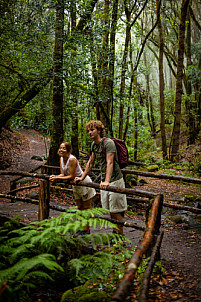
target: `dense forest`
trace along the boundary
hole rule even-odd
[[[1,171],[1,177],[2,198],[10,198],[11,202],[1,201],[1,218],[7,212],[0,225],[0,301],[6,302],[31,301],[110,301],[125,271],[125,267],[132,258],[140,263],[131,293],[124,291],[128,301],[137,301],[138,287],[142,289],[142,275],[151,262],[153,272],[150,284],[150,301],[198,301],[200,297],[200,268],[199,264],[200,234],[196,234],[192,226],[200,226],[201,196],[200,186],[201,162],[201,1],[196,0],[0,0],[0,168],[15,167],[34,172],[31,176],[35,179],[25,188],[19,182],[19,187],[11,190],[9,175],[17,175],[18,171]],[[15,129],[37,132],[37,139],[42,136],[48,157],[43,157],[48,165],[58,166],[58,148],[62,141],[71,141],[74,155],[80,159],[83,154],[88,156],[91,143],[84,126],[91,118],[101,120],[105,127],[107,136],[123,139],[128,147],[129,159],[140,166],[149,168],[154,166],[162,172],[167,168],[174,168],[177,173],[167,180],[163,174],[159,179],[146,181],[130,175],[151,175],[144,171],[127,171],[127,192],[134,191],[133,186],[142,186],[156,198],[152,200],[129,198],[129,206],[126,216],[131,223],[124,232],[125,237],[110,232],[117,222],[102,216],[106,214],[101,208],[99,198],[95,199],[96,205],[92,210],[76,211],[71,189],[49,185],[49,176],[40,173],[40,183],[35,183],[36,174],[32,163],[37,149],[30,148],[33,136],[20,141],[21,163],[18,156],[17,135],[5,147],[6,155],[14,158],[13,163],[5,161],[2,155],[4,146],[1,142],[7,142],[6,131],[16,133]],[[37,210],[31,208],[34,204],[38,206],[38,199],[25,204],[29,197],[19,196],[19,192],[28,189],[39,192],[37,197],[40,201],[48,195],[48,216],[50,200],[51,208],[64,213],[39,222],[35,221]],[[158,232],[161,225],[163,229],[155,246],[151,240],[143,243],[145,248],[150,244],[154,251],[150,257],[146,257],[140,239],[148,230],[150,239],[154,235],[155,220]],[[89,236],[79,237],[75,233],[89,223],[92,232]],[[142,259],[133,257],[138,241],[142,247]],[[180,176],[183,164],[184,172],[196,179],[186,181]],[[20,213],[25,224],[9,219]],[[160,262],[158,258],[163,234],[164,238]],[[6,149],[17,149],[13,157]],[[190,159],[185,156],[185,150],[193,155]],[[21,200],[21,204],[13,202],[14,198]],[[138,268],[133,261],[131,270]],[[84,284],[88,298],[83,295]],[[177,216],[177,209],[185,210]],[[81,300],[77,299],[79,286]],[[162,211],[163,193],[165,198]],[[101,225],[100,232],[95,228]]]
[[[100,119],[104,123],[108,136],[115,136],[125,140],[128,147],[131,160],[144,160],[144,150],[149,151],[150,156],[161,152],[161,160],[177,161],[182,146],[181,137],[185,137],[188,145],[192,145],[199,138],[201,117],[201,22],[201,3],[197,0],[168,1],[160,0],[77,0],[13,0],[3,0],[0,4],[0,38],[1,42],[0,71],[1,78],[0,87],[1,102],[0,107],[0,127],[25,128],[32,128],[51,138],[49,164],[56,164],[58,147],[62,140],[71,140],[75,156],[79,156],[79,150],[87,150],[89,143],[84,124],[91,119]]]

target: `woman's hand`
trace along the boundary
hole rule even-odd
[[[49,180],[53,182],[57,177],[55,176],[57,175],[51,175],[49,179],[51,179]]]
[[[74,179],[75,183],[76,183],[83,180],[82,177],[75,177]]]

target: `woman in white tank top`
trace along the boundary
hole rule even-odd
[[[51,175],[50,177],[50,181],[54,181],[56,179],[63,180],[61,179],[70,180],[74,180],[75,177],[81,177],[83,173],[83,172],[78,161],[76,157],[71,154],[72,150],[72,145],[68,142],[63,142],[60,146],[58,152],[58,153],[60,157],[60,174],[58,175]],[[92,206],[92,199],[96,194],[96,193],[95,189],[87,187],[72,186],[74,196],[79,210],[83,210],[90,209]],[[86,230],[80,230],[77,235],[89,234],[90,232],[88,224],[85,229]],[[92,182],[90,177],[88,175],[83,182]]]

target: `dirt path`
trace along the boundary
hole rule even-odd
[[[161,248],[161,262],[166,271],[164,277],[155,285],[158,299],[154,301],[178,301],[182,302],[195,301],[201,301],[201,283],[200,279],[201,263],[201,246],[200,244],[201,234],[196,234],[193,230],[185,229],[183,225],[175,225],[165,216],[163,216],[161,229],[165,230]],[[23,152],[16,156],[14,163],[7,169],[14,170],[31,171],[43,162],[30,159],[34,155],[38,155],[42,157],[46,156],[46,149],[42,136],[36,132],[31,130],[19,130],[22,136],[22,140],[26,145],[28,142],[28,148]],[[201,196],[201,187],[197,187],[178,184],[169,184],[160,180],[147,179],[148,183],[142,190],[158,192],[158,190],[165,195],[165,199],[171,200],[182,199],[183,194],[192,193]],[[23,203],[21,202],[11,203],[6,200],[0,200],[0,215],[11,218],[19,214],[23,222],[37,220],[38,210],[37,206]],[[124,232],[127,237],[132,240],[133,244],[137,245],[141,237],[142,233],[138,231],[132,231],[128,228],[125,228]],[[0,192],[9,192],[9,177],[1,177]],[[143,220],[141,216],[132,217],[138,223],[142,224]],[[58,216],[60,212],[54,211],[50,211],[50,217]],[[64,206],[68,206],[64,199],[60,205]],[[126,219],[130,219],[127,215]]]

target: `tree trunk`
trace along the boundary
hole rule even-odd
[[[112,19],[111,29],[110,40],[110,51],[109,70],[109,74],[108,84],[110,91],[109,97],[110,99],[111,109],[111,113],[110,117],[111,125],[110,127],[111,131],[111,136],[113,136],[112,124],[113,118],[113,97],[114,79],[114,72],[115,54],[115,45],[116,29],[117,25],[118,7],[118,0],[114,0],[113,4]]]
[[[153,112],[153,103],[152,98],[150,94],[150,88],[149,81],[150,83],[150,78],[148,73],[147,72],[145,76],[146,82],[146,100],[147,114],[147,118],[151,129],[151,133],[154,138],[155,138],[156,134],[156,127],[155,120]],[[143,52],[144,56],[144,63],[146,68],[148,68],[147,63],[146,53],[145,51]]]
[[[158,22],[159,42],[159,58],[158,62],[159,66],[159,80],[160,100],[160,116],[161,114],[160,121],[161,138],[162,142],[162,150],[163,158],[164,160],[167,156],[167,146],[166,142],[165,123],[165,113],[164,94],[164,83],[163,64],[163,54],[164,42],[163,35],[162,24],[160,16],[160,11],[159,2],[160,1],[156,0],[156,10],[158,15],[159,13]]]
[[[124,101],[125,83],[125,77],[127,69],[127,61],[128,49],[130,38],[130,29],[131,31],[130,23],[131,13],[127,7],[125,5],[126,23],[126,34],[125,41],[123,58],[122,62],[121,73],[121,80],[120,95],[120,99],[119,118],[119,138],[122,139],[123,137],[123,125]]]
[[[171,138],[170,149],[170,158],[172,161],[177,158],[179,147],[180,132],[181,114],[182,91],[183,69],[183,65],[185,46],[184,48],[185,36],[185,25],[187,13],[189,2],[191,0],[182,0],[181,11],[181,16],[179,30],[178,51],[177,75],[176,80],[176,91],[175,102],[174,121],[173,130]]]
[[[134,160],[137,160],[138,148],[138,111],[137,106],[134,102]]]
[[[124,131],[123,140],[126,141],[127,134],[129,125],[129,120],[130,110],[131,104],[132,92],[134,88],[134,80],[135,78],[135,83],[136,85],[136,80],[133,69],[132,52],[132,44],[130,39],[130,52],[129,50],[130,61],[131,75],[132,73],[131,78],[129,92],[129,102],[127,110],[127,114],[125,127]]]
[[[79,148],[78,141],[79,143],[78,134],[78,102],[77,95],[76,90],[77,92],[77,87],[74,86],[74,81],[76,81],[77,74],[77,70],[76,67],[72,66],[71,71],[72,76],[75,77],[75,78],[71,86],[71,90],[72,102],[73,106],[72,107],[72,127],[71,142],[73,151],[71,152],[77,157],[79,157]],[[71,54],[72,61],[76,58],[77,54],[77,50],[75,38],[76,38],[76,35],[72,35],[76,29],[76,2],[75,0],[71,0],[71,31],[73,44],[73,48]]]
[[[49,153],[49,157],[48,164],[53,165],[59,165],[59,160],[57,152],[60,145],[63,139],[63,40],[64,18],[64,0],[57,0],[56,5],[56,13],[55,36],[55,41],[53,59],[53,65],[54,63],[53,72],[53,90],[52,111],[53,121],[52,125],[51,138],[51,144]]]
[[[186,76],[186,93],[187,95],[185,100],[186,112],[186,118],[188,131],[189,135],[189,139],[188,144],[190,145],[194,143],[196,138],[195,120],[196,120],[196,109],[195,107],[196,101],[193,101],[192,90],[191,82],[189,80],[188,76]],[[186,46],[187,65],[187,69],[192,63],[191,56],[191,20],[189,15],[188,13],[187,22],[187,27]]]
[[[100,92],[99,90],[100,96],[100,100],[101,104],[100,109],[100,117],[105,127],[106,135],[108,134],[110,127],[110,120],[108,125],[110,107],[110,90],[108,78],[109,78],[109,12],[110,0],[104,0],[104,23],[103,21],[104,27],[104,32],[102,44],[102,51],[100,59],[101,75],[101,79]],[[108,118],[105,118],[107,114]]]

